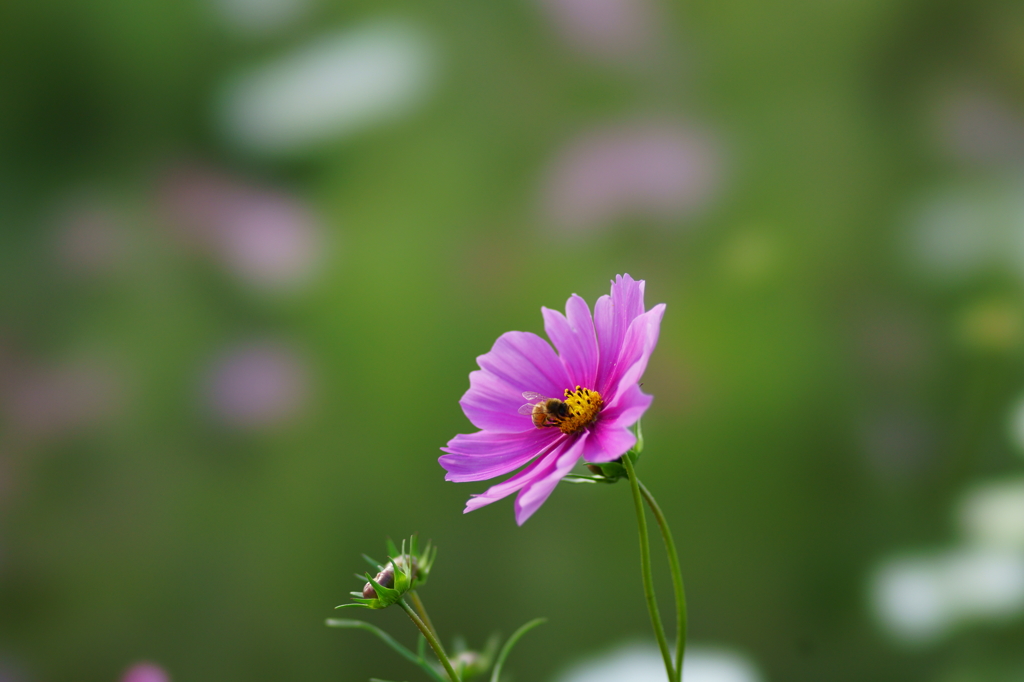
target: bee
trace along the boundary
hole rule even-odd
[[[571,415],[569,405],[560,399],[550,398],[535,392],[527,391],[522,393],[522,397],[530,401],[519,408],[518,413],[531,416],[534,425],[539,428],[547,426],[557,426]]]

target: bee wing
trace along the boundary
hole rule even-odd
[[[528,391],[521,392],[524,399],[536,402],[549,400],[548,397],[536,392]]]
[[[535,406],[536,405],[532,403],[528,403],[523,405],[518,409],[518,413],[524,415],[532,415]]]

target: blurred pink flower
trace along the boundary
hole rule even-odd
[[[105,420],[117,411],[120,404],[121,384],[120,377],[113,369],[99,363],[83,362],[49,365],[39,365],[25,361],[12,360],[7,362],[0,380],[0,410],[12,430],[28,436],[51,436],[74,430]]]
[[[540,6],[563,38],[576,49],[591,56],[618,61],[631,61],[641,56],[659,41],[658,19],[654,4],[649,0],[538,0]]]
[[[290,289],[305,283],[314,271],[323,246],[321,229],[308,207],[297,198],[277,190],[250,185],[224,175],[193,167],[172,172],[162,180],[159,191],[161,203],[170,218],[196,246],[213,254],[239,279],[257,289]]]
[[[239,345],[224,352],[213,364],[206,378],[206,397],[210,410],[225,424],[244,429],[272,426],[286,421],[300,411],[308,397],[308,374],[305,364],[294,350],[281,343],[263,340]]]
[[[1006,103],[979,88],[961,87],[945,94],[936,108],[934,114],[939,144],[951,154],[962,160],[983,163],[1019,163],[1024,161],[1024,116],[1010,108]]]
[[[155,664],[147,662],[141,662],[134,665],[126,671],[121,679],[121,682],[170,682],[170,676],[160,667]]]
[[[546,217],[564,230],[576,232],[604,227],[622,218],[635,215],[662,221],[673,221],[694,213],[708,204],[719,187],[722,162],[717,144],[707,132],[674,122],[650,120],[616,124],[591,130],[579,136],[558,153],[545,175],[543,206]]]

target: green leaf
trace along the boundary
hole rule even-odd
[[[546,618],[538,618],[528,622],[522,626],[511,635],[502,648],[499,654],[495,665],[493,669],[490,682],[499,682],[500,675],[504,662],[519,639],[530,630],[546,622]]]
[[[419,657],[405,647],[383,630],[369,623],[359,620],[337,619],[327,619],[326,624],[330,627],[365,630],[375,635],[405,659],[419,666],[435,682],[448,682],[421,657]]]

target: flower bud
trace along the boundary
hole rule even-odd
[[[436,555],[436,549],[431,546],[429,542],[422,553],[418,551],[416,536],[410,538],[406,552],[406,541],[402,542],[401,551],[389,539],[388,546],[390,557],[386,564],[382,564],[364,555],[365,559],[378,571],[374,577],[364,573],[367,580],[361,592],[351,592],[355,602],[341,605],[337,608],[355,606],[374,609],[384,608],[401,600],[405,593],[425,583]]]

